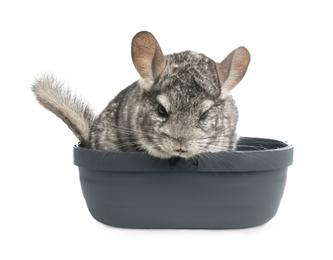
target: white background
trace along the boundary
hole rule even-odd
[[[0,219],[0,259],[249,259],[333,259],[332,244],[333,221],[332,116],[333,107],[332,90],[333,51],[332,28],[333,22],[331,1],[161,1],[13,1],[0,2],[0,52],[1,140]],[[108,227],[95,221],[87,210],[80,188],[77,168],[72,164],[72,145],[78,141],[62,122],[36,102],[30,90],[34,77],[44,72],[53,73],[87,98],[98,114],[119,91],[138,79],[130,54],[131,38],[141,30],[151,31],[158,40],[165,54],[183,51],[188,49],[203,53],[219,62],[232,50],[244,44],[251,52],[252,60],[246,76],[233,92],[240,111],[239,135],[246,136],[268,137],[288,141],[295,146],[294,164],[289,170],[286,190],[277,215],[268,223],[260,227],[240,230],[137,230]]]

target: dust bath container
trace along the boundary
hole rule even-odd
[[[207,154],[189,160],[174,158],[168,160],[156,159],[145,153],[133,152],[110,152],[91,150],[74,146],[74,164],[78,166],[82,191],[91,215],[98,221],[111,226],[133,228],[172,228],[195,229],[221,229],[244,228],[262,225],[274,217],[278,209],[285,188],[287,173],[287,168],[293,163],[293,146],[279,140],[256,138],[241,138],[236,151]]]

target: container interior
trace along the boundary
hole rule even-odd
[[[257,138],[241,137],[238,142],[237,144],[236,151],[247,151],[266,150],[271,150],[284,148],[288,146],[289,145],[285,142],[280,141],[271,139]]]

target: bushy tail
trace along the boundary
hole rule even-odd
[[[32,91],[35,93],[36,97],[40,104],[63,120],[76,136],[80,140],[82,147],[89,147],[89,134],[91,125],[94,119],[94,115],[87,103],[83,101],[80,97],[71,93],[68,89],[64,88],[63,83],[57,80],[52,76],[48,75],[44,75],[36,79],[36,80],[32,87]]]

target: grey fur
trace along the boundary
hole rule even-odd
[[[40,104],[50,111],[57,115],[61,119],[62,119],[77,137],[80,141],[82,145],[88,147],[89,145],[89,141],[90,129],[95,117],[92,111],[86,102],[81,98],[76,95],[72,94],[69,90],[65,88],[61,82],[56,80],[53,76],[45,74],[37,79],[31,88]]]
[[[71,109],[81,107],[81,112],[76,109],[74,113],[81,113],[80,120],[84,117],[85,124],[90,126],[89,141],[86,140],[86,131],[76,131],[79,138],[85,147],[93,149],[129,152],[143,151],[160,158],[169,158],[173,156],[178,156],[189,158],[201,153],[233,150],[237,142],[236,128],[238,120],[238,110],[232,97],[228,94],[222,97],[221,92],[224,83],[219,76],[217,64],[205,55],[189,51],[165,56],[161,59],[162,65],[156,64],[146,67],[147,59],[141,64],[136,64],[142,60],[134,61],[142,78],[119,93],[92,123],[93,116],[90,112],[86,113],[87,105],[76,106],[69,102],[67,114],[72,114]],[[74,129],[79,129],[79,122],[73,122],[71,117],[63,117],[59,115],[57,102],[50,102],[48,98],[41,97],[36,89],[41,84],[34,84],[34,90],[40,103],[60,117],[69,125],[75,125]],[[157,41],[155,46],[153,36],[147,32],[141,32],[145,37],[149,37],[149,43],[150,53],[158,53],[159,57],[163,56]],[[163,70],[158,76],[152,71],[154,66],[161,68],[163,64]],[[159,111],[161,105],[166,109],[167,115],[161,115]],[[225,77],[233,73],[223,67]],[[46,91],[52,85],[48,83],[42,88]],[[52,103],[51,110],[46,104]],[[153,60],[154,57],[149,56],[148,61]],[[59,95],[61,91],[57,91],[55,95]],[[139,59],[143,57],[140,52]],[[60,110],[63,115],[66,112]],[[87,114],[86,118],[83,114]]]

